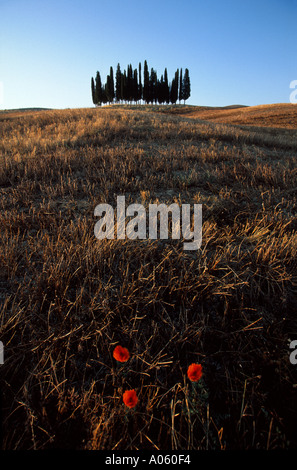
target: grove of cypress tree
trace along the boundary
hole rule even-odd
[[[157,103],[161,104],[170,102],[174,104],[178,101],[185,101],[189,98],[191,89],[190,82],[189,71],[186,67],[183,77],[183,69],[177,69],[169,87],[167,68],[165,68],[164,73],[159,81],[156,69],[151,68],[150,74],[148,68],[146,59],[144,62],[143,81],[142,85],[142,73],[141,63],[133,71],[131,63],[127,66],[127,71],[121,72],[120,63],[117,64],[116,76],[115,84],[114,79],[113,68],[111,67],[104,86],[102,84],[100,74],[97,70],[95,79],[91,76],[91,86],[92,100],[95,105],[100,105],[108,102],[110,103],[123,101],[136,102],[143,100],[146,104],[151,103]]]

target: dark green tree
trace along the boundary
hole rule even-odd
[[[178,68],[172,81],[170,91],[170,102],[173,104],[175,104],[178,99],[178,94],[179,76],[179,71]]]
[[[157,73],[152,67],[151,69],[149,81],[149,102],[152,103],[156,103],[157,99],[157,90],[158,84]]]
[[[145,59],[144,66],[144,76],[143,95],[143,100],[148,104],[150,99],[149,95],[150,91],[150,79],[147,62]]]
[[[182,68],[180,69],[179,80],[179,96],[178,98],[180,103],[184,98],[183,99],[184,94],[183,87],[183,83]]]
[[[126,98],[130,103],[133,99],[133,75],[132,66],[130,63],[127,67],[127,85],[126,83],[127,89],[127,98]]]
[[[138,100],[141,100],[142,98],[142,87],[141,70],[141,64],[139,61],[139,76],[138,93]]]
[[[161,79],[157,81],[157,100],[159,104],[163,104],[165,100],[164,86],[165,84],[164,80],[163,75],[161,75]]]
[[[138,73],[137,69],[134,69],[133,78],[133,98],[134,102],[138,102],[139,95],[138,86]]]
[[[112,96],[112,84],[110,75],[107,75],[106,83],[105,85],[105,89],[106,99],[109,104],[111,103],[113,99]]]
[[[176,101],[178,100],[179,92],[179,69],[177,69],[177,71],[175,73],[176,89]]]
[[[113,68],[111,65],[110,69],[110,73],[109,77],[110,83],[109,88],[110,86],[110,96],[111,100],[109,101],[113,102],[115,97],[115,93],[114,80]]]
[[[95,91],[96,103],[97,105],[101,105],[103,100],[102,99],[102,85],[100,73],[98,70],[96,74],[95,87]]]
[[[169,93],[169,88],[168,77],[167,68],[165,68],[164,75],[164,102],[166,102],[168,104],[170,100]]]
[[[190,97],[191,91],[190,79],[189,75],[189,71],[186,67],[183,81],[183,95],[184,103]]]
[[[106,104],[108,101],[106,90],[106,85],[104,85],[103,87],[102,85],[101,92],[101,102],[104,104]]]
[[[92,100],[94,105],[98,104],[97,103],[96,96],[96,92],[94,79],[92,76],[91,81],[91,86]]]
[[[123,101],[127,101],[127,78],[126,71],[125,69],[123,75],[122,73],[121,82],[121,98]]]
[[[116,85],[115,96],[116,102],[117,102],[121,101],[122,97],[121,96],[121,81],[122,75],[121,70],[119,62],[117,66],[116,77]]]

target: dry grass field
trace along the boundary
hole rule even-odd
[[[194,110],[189,107],[118,106],[95,109],[32,111],[0,114],[0,218],[0,340],[4,343],[5,361],[1,367],[3,449],[79,449],[148,449],[153,450],[288,449],[297,447],[297,368],[289,362],[289,342],[297,337],[297,212],[297,108],[293,104],[223,110]],[[203,232],[201,248],[197,251],[183,251],[183,240],[97,240],[94,235],[94,208],[105,201],[115,207],[117,195],[126,195],[126,203],[201,203],[203,210]],[[203,364],[203,376],[197,384],[188,380],[187,367],[193,363]],[[139,403],[130,410],[122,401],[123,391],[136,389]],[[128,362],[118,363],[112,355],[116,344],[125,347],[131,352]]]
[[[240,106],[216,108],[208,107],[198,107],[192,106],[183,108],[180,114],[188,117],[197,118],[214,122],[225,123],[248,126],[283,128],[292,129],[297,129],[297,116],[296,107],[292,104],[274,104],[270,105],[263,105],[247,107]],[[179,113],[178,108],[175,112]]]

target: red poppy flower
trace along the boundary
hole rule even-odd
[[[138,398],[136,393],[134,389],[132,390],[128,390],[124,392],[123,397],[123,401],[126,406],[130,408],[131,408],[135,407],[138,401]]]
[[[129,360],[130,354],[127,348],[121,347],[123,346],[117,345],[113,352],[113,356],[116,360],[120,362],[125,362]]]
[[[196,382],[200,380],[202,376],[202,365],[193,363],[188,368],[187,373],[188,377],[191,381]]]

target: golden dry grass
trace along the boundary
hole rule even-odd
[[[264,105],[245,107],[224,107],[220,108],[202,107],[187,107],[182,111],[181,115],[193,118],[197,118],[213,122],[252,126],[269,127],[293,129],[297,129],[297,109],[296,105],[289,103],[281,103],[279,104]]]
[[[289,363],[289,340],[296,337],[297,278],[296,273],[297,226],[296,213],[297,183],[296,159],[297,143],[295,130],[285,129],[244,128],[162,113],[156,107],[95,109],[31,112],[20,115],[1,114],[0,173],[1,209],[0,338],[5,348],[5,364],[1,366],[3,402],[3,448],[8,449],[163,449],[272,449],[297,447],[296,367]],[[203,241],[199,252],[185,252],[181,240],[97,240],[94,236],[94,207],[105,201],[116,207],[116,196],[124,194],[127,202],[203,203]],[[187,366],[194,362],[203,364],[203,378],[195,388],[186,377]],[[130,387],[137,390],[139,401],[135,409],[129,411],[122,402],[122,392]],[[117,343],[128,348],[132,357],[123,366],[115,362],[112,353]]]

